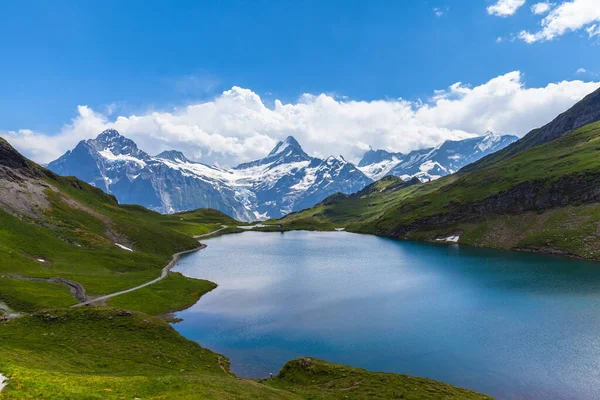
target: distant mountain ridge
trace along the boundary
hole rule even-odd
[[[288,213],[312,206],[334,193],[352,194],[385,175],[394,175],[406,180],[416,177],[423,181],[438,178],[453,172],[466,164],[503,147],[517,139],[513,136],[500,136],[492,134],[456,142],[448,141],[434,148],[413,151],[407,154],[391,153],[381,150],[367,152],[357,167],[340,156],[322,159],[309,156],[293,136],[280,141],[266,157],[239,165],[233,168],[223,168],[189,160],[181,151],[171,150],[152,156],[140,149],[135,142],[123,136],[112,128],[101,133],[94,139],[82,140],[76,147],[48,165],[49,169],[61,175],[73,175],[115,196],[122,204],[138,204],[163,213],[171,213],[200,208],[215,208],[239,220],[248,221],[282,217]]]
[[[110,129],[101,133],[97,138],[81,141],[76,147],[48,165],[50,170],[63,175],[73,175],[117,197],[121,203],[139,204],[156,211],[170,213],[199,208],[215,208],[243,221],[258,220],[282,216],[292,211],[311,206],[334,192],[352,193],[361,189],[372,181],[353,165],[340,157],[330,157],[324,160],[308,156],[297,141],[291,136],[279,143],[265,158],[242,164],[232,169],[210,166],[187,159],[183,153],[175,150],[165,151],[155,156],[151,156],[138,148],[133,141],[122,136],[116,130]]]
[[[377,180],[387,175],[397,176],[407,180],[416,177],[422,181],[433,180],[455,172],[467,165],[499,150],[518,140],[515,135],[498,135],[487,131],[485,135],[458,141],[447,141],[436,147],[412,151],[408,154],[388,152],[384,150],[369,150],[358,164],[358,168],[372,179]]]

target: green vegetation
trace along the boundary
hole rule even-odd
[[[0,209],[0,289],[0,300],[15,310],[28,312],[47,307],[69,306],[75,302],[65,286],[56,283],[19,281],[14,276],[42,278],[60,277],[81,283],[89,295],[97,296],[131,288],[156,278],[175,252],[193,248],[199,243],[190,236],[215,231],[224,223],[236,223],[233,219],[217,211],[203,210],[187,213],[190,217],[166,216],[135,206],[119,206],[113,197],[74,178],[57,176],[42,169],[43,173],[39,184],[49,186],[43,191],[49,207],[35,210],[35,215],[20,218]],[[176,274],[172,274],[162,282],[126,295],[123,299],[114,300],[124,307],[156,314],[161,314],[191,306],[203,293],[213,288],[213,284],[200,280],[188,279]],[[131,252],[118,247],[115,242],[135,250]],[[175,295],[166,295],[171,290]]]
[[[166,278],[153,285],[128,293],[110,299],[108,304],[115,307],[141,311],[153,315],[162,315],[171,312],[182,310],[190,307],[198,301],[201,296],[214,289],[217,285],[213,282],[188,278],[178,273],[170,273]]]
[[[123,205],[121,207],[127,210],[138,218],[156,223],[180,233],[190,236],[204,235],[217,230],[222,226],[234,227],[245,224],[239,222],[218,210],[208,209],[200,209],[168,215],[165,215],[150,211],[140,206],[132,205]]]
[[[300,358],[289,362],[284,366],[277,377],[272,380],[266,380],[265,384],[275,388],[291,391],[305,398],[312,399],[409,399],[491,399],[490,397],[431,380],[403,375],[386,373],[377,373],[311,358]]]
[[[448,176],[433,182],[411,185],[407,187],[399,186],[393,177],[375,183],[356,195],[329,199],[310,209],[287,216],[280,221],[288,226],[298,221],[314,221],[319,224],[343,226],[352,231],[422,240],[433,240],[453,234],[461,234],[460,243],[480,246],[541,251],[595,259],[600,259],[598,227],[600,216],[597,203],[589,201],[600,177],[600,123],[593,123],[546,144],[531,148],[480,169]]]
[[[67,307],[76,304],[77,302],[64,285],[55,283],[28,281],[23,281],[12,279],[0,278],[0,302],[4,303],[13,310],[18,310],[24,312],[34,312],[45,308],[62,307]]]
[[[280,220],[271,222],[275,224],[282,223],[286,229],[299,224],[318,226],[343,227],[353,231],[367,222],[379,219],[387,211],[402,204],[409,198],[425,195],[433,192],[444,185],[451,182],[456,178],[452,175],[426,184],[414,183],[407,185],[399,178],[390,176],[375,182],[359,192],[350,196],[338,194],[331,196],[315,206],[305,210],[289,214]]]
[[[90,399],[154,398],[209,399],[272,399],[367,398],[448,399],[485,399],[489,397],[429,380],[390,374],[373,373],[358,369],[312,360],[307,364],[299,360],[288,363],[276,379],[260,382],[238,378],[228,372],[228,360],[184,338],[162,320],[143,314],[108,308],[84,309],[49,310],[0,324],[0,371],[9,378],[8,385],[0,396],[3,399],[69,398]]]
[[[16,319],[0,324],[0,371],[9,378],[9,383],[1,395],[3,399],[40,399],[68,398],[93,399],[174,398],[191,399],[264,398],[278,399],[293,398],[248,381],[238,379],[227,372],[228,360],[180,336],[167,323],[147,315],[112,309],[70,309],[49,311]]]

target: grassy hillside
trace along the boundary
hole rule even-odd
[[[298,360],[288,363],[276,379],[262,382],[237,378],[229,372],[227,359],[183,338],[163,321],[146,315],[115,309],[64,309],[42,312],[0,324],[0,371],[9,378],[9,384],[1,395],[3,399],[74,399],[175,398],[184,399],[317,399],[321,398],[386,399],[485,399],[489,397],[434,381],[392,374],[375,373],[316,360],[305,362]]]
[[[282,223],[291,223],[296,220],[313,220],[323,224],[337,224],[350,230],[396,237],[425,240],[434,240],[456,234],[461,235],[460,243],[482,246],[543,251],[596,259],[600,257],[600,240],[598,224],[600,220],[600,159],[597,154],[600,149],[600,123],[596,122],[576,130],[553,141],[527,150],[478,170],[446,177],[434,182],[401,187],[395,184],[393,178],[374,183],[363,195],[328,200],[312,208],[283,218]]]
[[[135,206],[122,206],[111,196],[72,177],[60,177],[22,157],[5,141],[0,138],[0,373],[10,379],[0,395],[2,399],[293,399],[338,398],[396,398],[407,393],[406,398],[433,399],[470,399],[484,396],[433,381],[388,374],[378,374],[317,361],[311,362],[311,368],[292,362],[286,366],[285,373],[268,382],[241,379],[230,373],[228,359],[182,337],[162,318],[163,314],[189,307],[217,285],[211,282],[188,278],[173,272],[156,284],[109,299],[106,307],[69,308],[88,296],[94,297],[127,289],[157,278],[174,253],[199,247],[193,236],[206,234],[227,225],[235,228],[239,223],[216,210],[199,210],[166,216]],[[362,383],[342,388],[349,376]]]
[[[210,210],[199,210],[189,213],[192,217],[173,215],[165,216],[137,206],[120,206],[114,197],[73,177],[61,177],[24,158],[5,141],[0,138],[0,238],[0,300],[16,311],[32,311],[43,307],[69,306],[75,302],[66,286],[47,280],[57,278],[80,282],[88,296],[94,297],[134,287],[158,277],[174,253],[198,247],[198,241],[191,236],[212,232],[225,223],[235,224],[234,220],[221,213]],[[178,274],[170,274],[167,280],[128,295],[118,301],[129,308],[157,314],[183,308],[192,304],[205,292],[215,287],[207,281],[187,279]],[[175,291],[177,296],[165,295],[165,288]],[[117,244],[132,250],[128,251]]]
[[[73,299],[63,294],[57,296],[61,286],[54,283],[15,280],[15,276],[49,279],[58,277],[81,283],[89,296],[96,296],[130,288],[156,278],[175,252],[193,248],[198,245],[196,240],[151,220],[140,218],[126,208],[122,208],[97,189],[67,178],[44,177],[42,181],[51,186],[45,189],[47,208],[36,211],[36,215],[14,215],[0,209],[0,261],[1,269],[0,286],[11,289],[0,292],[0,299],[13,309],[27,311],[44,306],[65,306],[73,304]],[[188,280],[173,274],[172,279],[185,283],[181,289],[190,294],[188,305],[192,304],[199,297],[190,293],[206,288],[206,282],[197,280],[191,286]],[[135,250],[128,251],[118,247],[115,242]],[[159,287],[148,287],[148,291],[155,291]],[[167,303],[162,311],[167,311],[171,308]],[[62,291],[68,295],[67,288],[63,286]],[[208,230],[212,229],[212,225],[208,223]]]

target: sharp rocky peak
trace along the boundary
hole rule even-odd
[[[132,140],[123,136],[115,129],[107,129],[99,134],[95,139],[90,139],[85,142],[99,152],[108,150],[115,155],[130,155],[143,159],[148,158],[148,155],[137,147],[136,143]]]
[[[111,141],[122,137],[118,131],[114,129],[107,129],[99,134],[96,138],[96,140],[101,141]]]
[[[180,162],[185,162],[189,161],[182,152],[174,150],[167,150],[169,151],[164,151],[157,155],[156,158],[166,159],[171,161]]]
[[[301,146],[298,142],[293,136],[289,136],[283,141],[279,141],[275,147],[273,149],[268,155],[267,157],[275,155],[281,153],[287,149],[290,148],[304,152],[303,151]]]
[[[238,165],[235,169],[244,169],[261,165],[271,164],[276,165],[286,163],[313,160],[310,156],[306,154],[296,139],[289,135],[284,141],[280,141],[265,158]]]
[[[358,167],[361,167],[385,161],[391,160],[395,157],[401,156],[399,153],[392,153],[385,150],[379,149],[376,150],[371,147],[363,156],[358,165]]]

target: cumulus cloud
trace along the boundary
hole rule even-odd
[[[258,94],[248,89],[233,87],[210,101],[190,105],[180,109],[115,117],[93,110],[86,106],[79,106],[77,117],[53,135],[23,129],[2,134],[20,150],[38,162],[49,162],[75,146],[79,140],[95,137],[99,132],[110,127],[133,139],[144,150],[153,155],[168,149],[182,150],[188,157],[207,163],[217,163],[228,166],[265,156],[277,142],[289,135],[295,136],[309,154],[322,157],[341,154],[352,161],[357,161],[369,147],[405,152],[415,149],[437,145],[445,140],[466,138],[490,130],[500,133],[513,133],[522,135],[548,121],[600,86],[599,82],[566,81],[537,88],[526,88],[521,72],[515,71],[495,78],[475,87],[458,82],[443,90],[437,90],[426,102],[397,99],[362,101],[342,99],[325,94],[304,94],[295,102],[285,104],[277,99],[272,107],[267,107]]]
[[[525,4],[527,0],[498,0],[496,4],[487,7],[488,14],[497,16],[502,17],[507,17],[515,14],[517,10]]]
[[[584,68],[581,68],[577,69],[576,73],[579,74],[583,74],[587,72],[588,71]]]
[[[541,2],[534,4],[531,8],[532,12],[537,15],[547,14],[546,13],[552,8],[553,4],[548,2]]]
[[[522,31],[518,36],[527,43],[533,43],[543,41],[550,41],[567,33],[585,29],[589,37],[600,36],[600,8],[598,0],[572,0],[563,2],[557,6],[546,16],[541,20],[541,29],[536,32]]]

